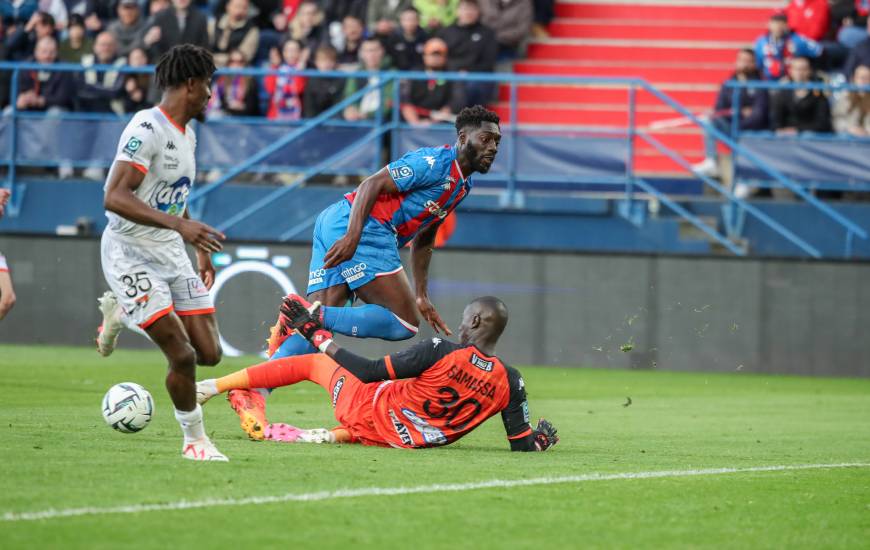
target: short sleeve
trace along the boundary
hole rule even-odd
[[[146,174],[151,166],[154,155],[159,149],[156,145],[158,141],[154,124],[137,116],[126,127],[119,141],[117,152],[114,160],[128,162],[141,171]]]
[[[388,170],[398,189],[403,192],[415,189],[425,188],[443,183],[447,171],[449,171],[450,163],[444,158],[446,154],[436,149],[426,148],[407,153],[402,157],[388,165]]]

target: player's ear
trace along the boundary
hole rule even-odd
[[[479,314],[475,314],[472,319],[471,326],[471,328],[477,328],[480,326],[481,322],[481,318]]]
[[[465,146],[467,138],[467,135],[464,129],[459,131],[458,135],[458,139],[460,146]]]

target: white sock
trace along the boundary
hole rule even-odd
[[[209,397],[219,394],[216,383],[216,379],[207,379],[201,381],[197,383],[197,387],[198,391],[202,391],[204,393]]]
[[[205,438],[202,410],[198,403],[193,411],[183,411],[175,410],[175,416],[180,425],[184,435],[185,443],[190,443]]]
[[[271,393],[271,390],[266,388],[255,388],[254,391],[258,392],[264,399],[268,399]]]

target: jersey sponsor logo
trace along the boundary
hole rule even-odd
[[[436,160],[433,156],[424,156],[423,158],[428,164],[430,169],[434,168]]]
[[[433,426],[410,409],[402,408],[401,412],[421,434],[426,443],[432,445],[444,445],[448,443],[447,438],[441,430]]]
[[[435,201],[429,200],[424,204],[424,208],[426,208],[430,214],[437,217],[441,219],[445,218],[449,213],[449,212],[441,208],[441,205]]]
[[[151,199],[151,206],[170,215],[181,215],[186,205],[186,201],[190,192],[191,182],[189,178],[185,177],[181,177],[170,185],[166,180],[161,181],[156,187]]]
[[[530,416],[528,402],[529,401],[525,400],[522,403],[523,418],[525,423],[529,423],[530,419]]]
[[[367,264],[363,262],[344,269],[341,271],[341,275],[345,280],[348,283],[358,280],[366,276],[365,270],[367,269]]]
[[[413,178],[415,174],[414,169],[407,165],[401,165],[390,169],[390,173],[395,181],[403,180]]]
[[[487,361],[481,358],[473,352],[470,359],[470,363],[474,366],[484,371],[489,372],[493,371],[494,361]]]
[[[456,366],[452,366],[448,374],[448,378],[455,381],[460,385],[465,387],[469,390],[478,393],[491,399],[495,398],[495,384],[489,381],[485,381],[470,374],[464,370]]]
[[[165,161],[163,165],[164,169],[169,170],[174,170],[178,168],[180,164],[180,158],[172,156],[168,154],[164,154],[164,159]]]
[[[144,121],[139,126],[139,127],[144,128],[152,132],[154,131],[153,126],[150,122]]]
[[[169,140],[170,141],[167,141],[165,148],[168,150],[175,150],[177,149],[173,141]]]
[[[326,275],[326,270],[321,268],[317,270],[311,271],[309,273],[309,279],[308,284],[310,285],[322,283],[324,279],[325,273]]]
[[[332,393],[332,404],[333,408],[335,408],[341,391],[345,382],[345,376],[341,376],[336,382],[333,388]]]
[[[389,408],[388,413],[390,417],[394,428],[402,443],[409,446],[413,444],[413,441],[408,430],[407,426],[401,422],[393,410]]]
[[[133,157],[143,144],[142,140],[134,136],[130,138],[124,147],[122,151],[128,155],[128,156]]]

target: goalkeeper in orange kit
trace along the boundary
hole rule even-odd
[[[322,352],[268,361],[221,378],[202,381],[197,386],[200,403],[226,390],[248,433],[262,434],[257,439],[309,442],[343,442],[404,448],[416,448],[446,445],[457,441],[496,413],[500,413],[512,451],[544,451],[558,442],[555,427],[542,418],[534,430],[529,424],[529,413],[524,382],[519,372],[494,355],[495,346],[508,321],[507,307],[495,297],[478,298],[466,306],[458,332],[460,344],[436,338],[423,341],[403,351],[375,360],[360,357],[334,343],[331,333],[322,327],[317,309],[299,296],[291,295],[283,300],[280,331],[297,331]],[[259,400],[251,398],[251,388],[276,387],[294,384],[304,380],[315,382],[329,392],[339,426],[332,430],[302,430],[286,424],[268,424]]]

